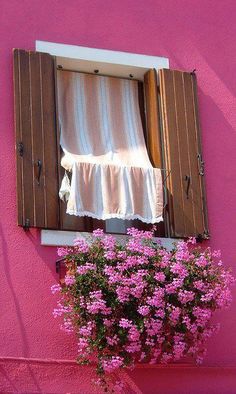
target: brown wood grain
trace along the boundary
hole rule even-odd
[[[45,205],[45,209],[46,213],[45,218],[45,224],[46,228],[59,228],[59,216],[58,193],[59,187],[58,183],[57,146],[56,121],[55,85],[54,76],[54,61],[53,57],[47,54],[40,54],[41,86],[41,96],[42,118],[43,151],[43,165],[44,183]]]
[[[158,168],[162,168],[161,150],[161,146],[159,116],[158,96],[157,91],[157,79],[156,70],[150,69],[144,76],[144,90],[145,98],[146,120],[146,137],[147,143],[150,159],[154,167]]]
[[[189,145],[188,147],[190,164],[191,168],[191,196],[193,200],[194,228],[195,233],[199,234],[203,233],[204,229],[203,210],[202,197],[201,182],[201,178],[198,173],[198,161],[197,157],[198,151],[197,137],[198,131],[196,128],[195,117],[194,104],[192,86],[192,77],[189,73],[184,73],[183,76],[185,88],[185,96],[193,99],[186,99],[185,105],[186,111],[186,121],[188,132]]]
[[[146,126],[144,132],[147,148],[152,165],[157,168],[163,168],[162,157],[161,136],[160,123],[159,102],[158,95],[157,74],[155,69],[150,69],[145,73],[144,78],[144,101],[146,122]],[[163,222],[155,224],[155,236],[162,237],[160,236],[165,236],[165,230],[164,223]],[[140,229],[149,230],[153,228],[153,225],[143,223],[137,220],[134,225]]]
[[[169,175],[166,182],[168,191],[168,207],[170,214],[170,236],[183,236],[184,226],[183,203],[181,184],[181,175],[179,157],[179,144],[177,128],[175,93],[174,86],[173,74],[168,72],[168,70],[160,70],[160,77],[161,82],[160,89],[160,93],[162,102],[163,120],[163,143],[165,152],[166,164],[166,168]]]
[[[19,52],[19,62],[20,96],[21,126],[22,140],[24,147],[23,161],[22,180],[22,187],[23,209],[23,226],[27,220],[30,224],[34,225],[34,208],[33,185],[33,178],[32,155],[31,121],[30,98],[30,76],[29,57],[29,53],[21,50]]]
[[[41,96],[39,93],[41,89],[40,70],[40,63],[39,54],[35,52],[29,53],[30,71],[30,98],[31,120],[31,128],[32,150],[33,178],[34,222],[40,227],[45,227],[45,217],[46,213],[45,209],[44,186],[44,179],[43,170],[39,182],[37,180],[38,172],[39,170],[37,164],[39,159],[42,161],[43,144],[42,125],[42,119]]]
[[[19,143],[23,142],[22,141],[21,124],[21,117],[20,110],[21,106],[20,97],[20,90],[19,67],[19,53],[18,49],[13,49],[13,61],[14,65],[13,70],[14,92],[14,109],[15,107],[14,116],[15,132],[16,148],[15,146],[16,152],[16,159],[17,181],[17,224],[23,226],[23,210],[22,189],[22,183],[23,163],[23,159],[20,155],[18,149]]]

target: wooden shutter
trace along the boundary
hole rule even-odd
[[[159,90],[157,82],[157,73],[155,69],[150,69],[145,73],[144,78],[144,89],[145,103],[146,125],[145,131],[146,141],[149,156],[153,166],[157,168],[163,168],[162,156],[161,139],[160,116],[159,110],[158,93]],[[166,232],[165,227],[165,209],[163,213],[164,221],[155,225],[156,229],[155,236],[161,237],[165,236]],[[163,180],[166,174],[163,171]],[[149,225],[150,229],[153,225]]]
[[[149,156],[151,160],[154,167],[158,168],[162,168],[161,149],[161,139],[159,117],[158,94],[157,88],[157,74],[155,69],[150,69],[144,76],[144,85],[145,99],[146,121],[146,135],[147,147],[149,152]]]
[[[168,218],[169,236],[176,237],[180,237],[197,236],[205,238],[208,236],[208,232],[204,183],[204,170],[201,151],[196,89],[196,77],[194,73],[190,73],[164,69],[159,71],[160,85],[160,97],[162,116],[163,144],[164,148],[163,156],[164,160],[164,164],[169,175],[166,180],[168,204]]]
[[[104,226],[104,222],[85,217],[77,217],[66,214],[66,204],[59,199],[58,192],[64,170],[60,165],[60,152],[57,110],[55,59],[50,54],[14,49],[14,90],[17,172],[18,224],[26,228],[31,227],[79,231],[91,231],[96,228]]]
[[[18,210],[18,224],[27,227],[50,228],[55,229],[59,228],[58,182],[57,163],[57,145],[56,122],[55,100],[54,77],[54,58],[48,54],[33,52],[28,52],[24,50],[14,49],[14,88],[15,110],[16,147],[17,159],[17,188]]]

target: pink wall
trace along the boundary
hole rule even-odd
[[[0,296],[1,312],[0,335],[0,392],[21,393],[93,393],[90,385],[91,369],[68,364],[58,364],[54,361],[39,361],[7,360],[6,357],[17,357],[60,360],[71,359],[75,356],[74,342],[58,329],[58,323],[51,317],[54,304],[49,288],[57,279],[55,271],[56,248],[41,247],[37,230],[26,233],[16,226],[16,202],[13,117],[12,61],[11,52],[13,47],[34,49],[36,39],[64,43],[168,57],[172,67],[188,70],[197,69],[204,156],[206,163],[206,178],[211,238],[211,245],[222,250],[226,265],[235,266],[236,244],[235,240],[236,218],[235,210],[236,192],[235,172],[236,164],[236,76],[236,6],[234,0],[122,0],[118,2],[105,0],[69,0],[31,1],[1,0],[0,26],[1,56],[0,90],[1,94],[0,191],[1,200],[0,209],[1,275]],[[181,393],[236,393],[236,349],[235,325],[236,321],[236,297],[231,309],[219,315],[222,326],[220,333],[210,340],[204,367],[140,369],[129,374],[130,392],[149,394]]]

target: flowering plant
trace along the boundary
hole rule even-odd
[[[53,316],[63,316],[63,329],[69,332],[75,332],[78,338],[78,363],[85,364],[96,361],[98,375],[100,375],[100,382],[104,383],[106,374],[121,368],[133,366],[137,363],[165,363],[178,360],[184,356],[192,355],[199,364],[201,362],[205,351],[204,346],[205,340],[217,329],[210,322],[213,312],[229,305],[231,300],[231,294],[229,286],[235,281],[229,271],[223,268],[219,252],[212,252],[209,247],[204,251],[193,246],[196,240],[179,241],[171,252],[153,241],[153,232],[129,228],[127,234],[131,236],[124,245],[118,244],[113,236],[103,234],[102,230],[93,231],[94,239],[90,245],[83,239],[76,240],[74,247],[60,248],[57,253],[65,259],[67,270],[64,286],[53,285],[52,292],[60,291],[61,297]]]

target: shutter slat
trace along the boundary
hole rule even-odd
[[[198,154],[201,160],[202,156],[202,150],[201,137],[200,128],[199,113],[198,109],[197,86],[197,82],[196,75],[193,73],[191,78],[192,82],[192,91],[193,101],[194,115],[195,127],[196,139],[196,143]],[[200,182],[201,194],[201,205],[202,219],[204,230],[204,236],[205,238],[209,238],[209,232],[208,219],[206,192],[204,174],[199,178]],[[199,176],[199,170],[201,170],[202,171],[199,166],[199,162],[198,160],[197,167],[197,172]],[[199,229],[198,233],[201,234],[201,232]],[[204,173],[204,169],[203,167],[203,173]]]
[[[189,73],[172,70],[160,70],[160,94],[162,111],[163,127],[164,153],[164,159],[166,167],[170,174],[167,179],[168,197],[169,229],[169,235],[174,237],[205,236],[207,231],[206,204],[204,193],[204,186],[203,177],[199,174],[198,163],[198,154],[201,153],[199,140],[200,136],[199,124],[197,110],[196,92],[194,88],[194,76]],[[189,176],[190,182],[188,188],[188,178]]]
[[[23,225],[23,214],[22,193],[22,184],[23,164],[23,160],[20,151],[20,145],[22,142],[22,136],[20,124],[21,123],[20,110],[21,105],[20,98],[20,83],[19,74],[20,76],[19,69],[19,59],[18,52],[15,50],[13,54],[14,58],[14,73],[13,77],[14,81],[14,106],[15,110],[14,115],[15,128],[16,148],[16,164],[18,176],[17,177],[17,221],[18,225]]]
[[[146,120],[146,137],[148,150],[151,161],[154,167],[158,168],[162,168],[161,149],[160,131],[159,114],[159,110],[157,88],[157,77],[155,69],[150,69],[144,76],[144,88],[145,98]]]
[[[32,158],[32,141],[31,118],[30,88],[30,78],[29,57],[29,53],[20,50],[19,55],[20,86],[20,109],[21,115],[20,124],[23,146],[24,146],[23,161],[22,181],[23,207],[23,226],[27,224],[31,225],[35,222],[34,213],[33,173]]]
[[[145,99],[146,121],[146,126],[144,129],[145,138],[150,160],[153,166],[157,168],[163,168],[162,156],[161,137],[160,122],[159,103],[158,92],[157,77],[157,73],[155,69],[150,69],[145,73],[144,78],[144,95]],[[155,236],[160,237],[165,235],[165,230],[164,221],[156,224]],[[149,230],[154,226],[145,224],[140,221],[134,221],[134,226],[140,229],[145,230]],[[164,219],[165,219],[166,214],[165,210],[163,213]]]
[[[58,199],[59,201],[58,192],[59,188],[58,183],[57,149],[56,120],[55,92],[54,69],[54,62],[52,57],[47,54],[40,54],[41,82],[41,94],[42,110],[43,118],[42,116],[43,138],[43,155],[45,191],[45,207],[46,211],[45,224],[47,228],[57,228],[59,225],[59,206]]]
[[[44,227],[45,219],[45,210],[44,187],[44,179],[43,170],[39,182],[37,180],[38,173],[39,169],[38,165],[38,159],[42,161],[43,139],[42,119],[41,96],[38,92],[40,92],[41,88],[40,71],[40,61],[38,53],[31,52],[29,53],[30,69],[30,87],[31,109],[31,126],[32,148],[32,156],[34,176],[33,181],[33,185],[34,191],[33,195],[34,201],[34,217],[35,221],[39,227]]]
[[[192,100],[186,100],[186,119],[187,125],[192,125],[193,131],[189,133],[189,155],[192,173],[191,176],[192,183],[191,188],[192,194],[194,215],[195,233],[200,234],[204,231],[203,226],[204,220],[204,216],[202,200],[202,181],[199,175],[198,166],[197,152],[198,148],[198,141],[197,137],[199,133],[196,124],[196,116],[194,106],[193,82],[191,74],[184,73],[183,75],[185,87],[186,96],[192,98]]]
[[[163,116],[164,120],[163,129],[164,132],[163,137],[163,143],[165,152],[166,164],[166,168],[169,174],[166,181],[168,192],[168,204],[170,219],[170,229],[172,236],[174,231],[178,234],[182,235],[184,227],[183,200],[181,186],[181,180],[179,144],[177,129],[176,106],[174,83],[173,74],[168,73],[167,70],[161,70],[160,75],[160,79],[162,83],[160,86],[161,99],[164,95],[165,99],[163,109]],[[175,133],[171,132],[175,129]]]

